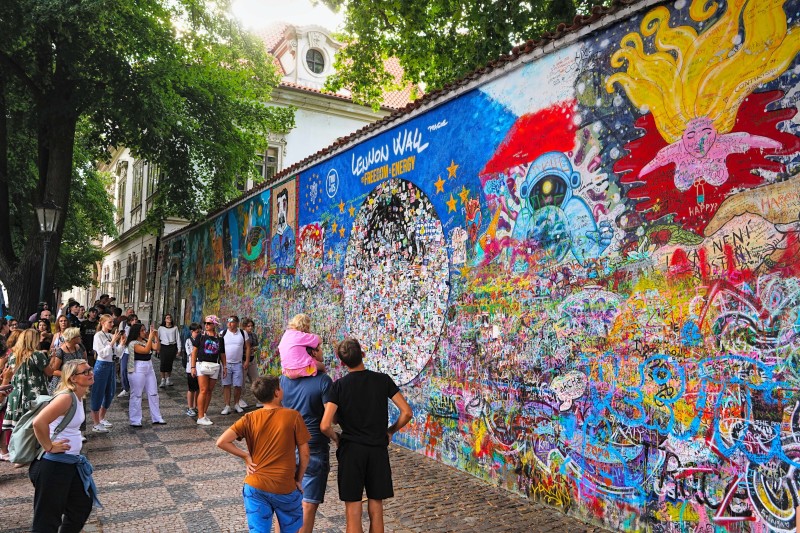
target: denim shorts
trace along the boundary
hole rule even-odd
[[[243,371],[243,367],[242,363],[228,363],[227,368],[227,373],[222,377],[221,382],[223,386],[227,386],[242,387],[244,382]]]
[[[308,503],[317,504],[323,503],[330,469],[329,446],[318,447],[320,448],[315,447],[310,449],[310,460],[303,479],[303,501]]]
[[[299,490],[295,490],[288,494],[275,494],[257,489],[245,483],[243,489],[243,497],[249,531],[256,533],[272,533],[272,518],[275,513],[282,533],[295,533],[303,526],[302,495]]]

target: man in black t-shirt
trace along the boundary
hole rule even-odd
[[[348,531],[356,524],[360,527],[362,512],[362,493],[366,489],[371,532],[383,532],[383,500],[394,496],[388,452],[388,445],[393,435],[412,419],[412,410],[391,377],[385,374],[367,370],[363,363],[363,355],[359,342],[352,338],[345,338],[336,348],[337,356],[348,369],[348,374],[333,384],[320,427],[321,431],[337,444],[339,498],[345,502],[347,526]],[[392,426],[388,427],[388,398],[400,410],[400,415]],[[341,435],[337,434],[332,427],[335,415],[342,429]]]

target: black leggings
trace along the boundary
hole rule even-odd
[[[177,344],[173,345],[162,345],[159,353],[160,361],[160,372],[171,373],[172,371],[177,352]]]
[[[43,459],[34,461],[31,465],[29,471],[29,477],[35,488],[32,533],[80,533],[92,510],[92,500],[86,493],[76,465],[56,462]]]

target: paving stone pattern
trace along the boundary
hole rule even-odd
[[[84,451],[95,467],[94,476],[104,508],[94,510],[85,528],[85,532],[190,532],[247,531],[241,493],[244,470],[241,461],[217,449],[214,440],[241,415],[220,415],[222,396],[219,383],[209,412],[214,426],[200,427],[184,414],[186,383],[177,372],[176,386],[160,391],[161,411],[168,425],[152,426],[147,422],[149,410],[145,407],[144,428],[131,428],[127,421],[128,399],[115,399],[107,418],[115,424],[109,434],[88,433]],[[468,475],[392,444],[390,451],[396,497],[385,502],[386,530],[401,533],[438,531],[469,532],[601,532],[605,530],[567,517],[558,511],[490,486]],[[0,508],[3,514],[2,530],[9,533],[30,531],[33,488],[27,477],[27,468],[16,469],[7,463],[0,463]],[[345,532],[344,507],[337,497],[335,456],[331,453],[332,466],[325,503],[318,509],[315,532]],[[244,399],[252,406],[255,401],[248,389]],[[364,508],[364,529],[369,530],[365,503]]]

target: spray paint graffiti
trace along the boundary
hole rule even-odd
[[[654,7],[632,6],[634,14],[375,135],[166,242],[166,265],[180,259],[185,320],[196,320],[205,313],[252,315],[263,339],[261,371],[275,373],[274,347],[291,314],[309,313],[334,378],[344,372],[333,358],[332,343],[351,334],[367,347],[367,365],[395,376],[415,411],[411,425],[395,437],[397,443],[490,482],[618,531],[785,532],[794,529],[800,453],[800,125],[795,117],[800,95],[800,2],[765,0],[679,1]]]

